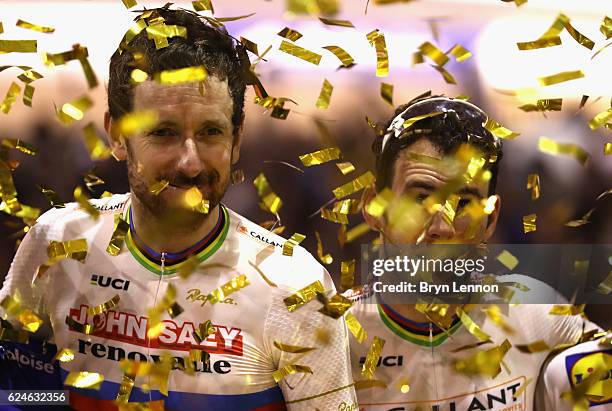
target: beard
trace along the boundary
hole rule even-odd
[[[131,191],[147,213],[152,217],[167,224],[187,225],[191,227],[203,223],[207,218],[208,214],[201,213],[190,208],[185,204],[184,197],[186,190],[192,187],[196,187],[200,190],[203,199],[208,200],[210,212],[219,205],[229,185],[229,172],[224,179],[217,170],[206,170],[194,177],[188,177],[179,172],[174,172],[170,170],[162,172],[156,177],[156,181],[166,180],[170,184],[157,195],[151,193],[150,188],[151,183],[138,171],[138,167],[129,154],[127,162],[128,179]]]

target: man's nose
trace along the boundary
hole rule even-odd
[[[197,145],[193,139],[194,138],[187,138],[184,143],[182,152],[180,156],[179,162],[177,166],[178,170],[183,174],[188,177],[195,177],[200,174],[203,170],[203,166],[201,158],[200,158]]]
[[[426,233],[426,240],[442,240],[451,239],[455,236],[456,232],[454,226],[446,222],[441,211],[435,214],[432,218],[431,224],[428,227]]]

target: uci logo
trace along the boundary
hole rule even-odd
[[[393,356],[379,357],[377,365],[377,367],[383,365],[381,366],[389,367],[398,366],[402,366],[403,362],[403,356],[399,355],[401,356]],[[361,357],[360,360],[360,365],[363,365],[365,363],[366,357]]]
[[[600,394],[608,392],[604,387],[611,383],[612,375],[612,369],[609,368],[612,363],[612,354],[605,352],[595,352],[583,356],[576,361],[571,369],[572,385],[575,386],[581,383],[596,371],[600,369],[603,373],[600,379],[592,385],[585,394],[588,400],[593,404],[603,404],[612,400],[612,396],[608,395],[603,396]]]
[[[90,281],[90,285],[97,285],[103,287],[111,287],[117,290],[127,290],[130,284],[130,280],[117,279],[113,279],[113,278],[95,274],[92,274]]]

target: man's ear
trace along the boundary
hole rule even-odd
[[[124,137],[119,134],[111,117],[109,112],[107,111],[104,116],[104,127],[106,131],[109,144],[111,148],[111,153],[117,161],[122,161],[127,159],[127,150],[126,143]]]
[[[495,231],[500,211],[501,205],[501,197],[496,194],[496,200],[494,209],[488,218],[487,225],[484,235],[484,241],[486,241],[492,236]]]
[[[373,216],[369,214],[366,210],[367,205],[373,200],[376,195],[376,190],[374,186],[370,186],[365,188],[362,195],[362,203],[363,205],[362,210],[362,214],[365,221],[373,230],[380,231],[384,226],[384,216],[378,217]]]

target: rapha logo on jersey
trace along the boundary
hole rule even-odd
[[[241,329],[214,324],[215,332],[199,343],[195,333],[196,326],[191,322],[176,322],[172,320],[161,320],[165,327],[159,336],[150,339],[146,336],[149,328],[148,318],[144,316],[137,316],[133,313],[110,310],[106,312],[92,316],[88,314],[88,305],[83,304],[78,308],[71,308],[69,312],[70,317],[82,324],[92,324],[94,329],[91,335],[128,343],[145,347],[186,351],[193,349],[199,349],[211,354],[221,354],[243,356],[243,337]],[[75,329],[70,327],[71,331],[79,332]]]
[[[612,350],[600,351],[574,354],[567,357],[565,361],[566,363],[566,369],[571,379],[572,388],[580,384],[599,369],[605,367],[601,379],[590,386],[589,390],[585,393],[587,398],[592,406],[612,403],[612,395],[606,395],[602,396],[601,393],[609,392],[604,387],[608,384],[612,384],[612,370],[605,366],[612,363]]]
[[[387,367],[402,366],[403,364],[403,356],[399,355],[401,356],[380,356],[378,360],[377,367],[381,366]],[[359,362],[361,366],[365,363],[366,357],[361,357]]]
[[[200,289],[195,288],[188,290],[186,300],[190,300],[194,302],[200,302],[202,307],[209,301],[208,294],[202,294]],[[219,303],[235,305],[239,305],[232,298],[228,297],[223,300],[218,301]]]
[[[131,281],[122,279],[109,277],[110,276],[104,276],[96,274],[92,274],[90,281],[90,285],[95,285],[103,287],[110,287],[117,290],[128,290]]]
[[[238,223],[236,230],[238,232],[242,234],[251,236],[251,237],[270,245],[281,248],[283,247],[282,243],[279,243],[272,240],[253,230],[250,230],[245,226],[240,223]]]

